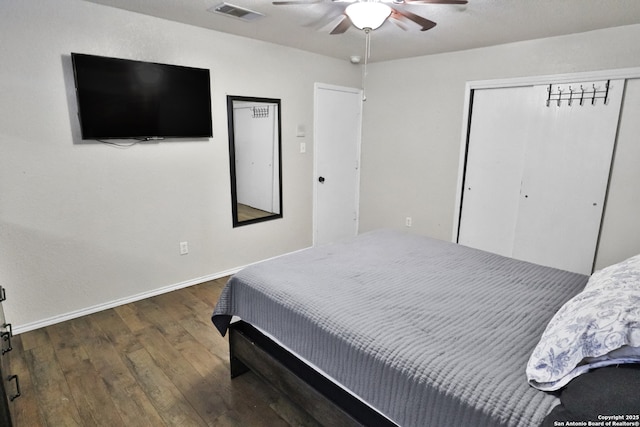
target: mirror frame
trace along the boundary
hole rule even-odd
[[[227,107],[228,129],[229,149],[230,171],[231,195],[233,227],[237,227],[282,218],[283,214],[282,179],[282,153],[281,112],[281,99],[230,95],[227,95]],[[237,191],[236,168],[235,137],[234,112],[234,101],[275,104],[277,109],[277,140],[273,146],[277,149],[278,169],[278,186],[273,189],[279,192],[279,212],[264,216],[240,221],[238,214],[238,202]]]

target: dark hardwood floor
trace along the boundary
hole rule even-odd
[[[13,419],[15,427],[62,426],[257,426],[317,426],[307,415],[251,372],[230,380],[227,339],[221,337],[210,321],[210,316],[226,278],[205,283],[25,333],[14,337],[11,355],[12,370],[19,374],[22,395],[13,404]]]

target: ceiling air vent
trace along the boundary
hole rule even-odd
[[[216,6],[209,8],[208,11],[240,19],[246,21],[253,21],[264,16],[263,14],[244,8],[227,3],[221,3]]]

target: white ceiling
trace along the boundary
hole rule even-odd
[[[418,26],[409,21],[406,32],[390,21],[371,33],[371,62],[425,55],[582,32],[599,29],[640,23],[640,0],[469,0],[468,5],[416,5],[394,6],[420,15],[437,23],[433,29],[421,33]],[[262,40],[347,60],[353,55],[364,56],[365,33],[352,26],[345,34],[330,35],[330,18],[341,14],[348,3],[335,3],[329,0],[316,4],[273,6],[270,0],[227,0],[228,3],[264,14],[263,18],[249,22],[212,13],[206,10],[220,4],[223,0],[85,0],[92,2],[228,33]]]

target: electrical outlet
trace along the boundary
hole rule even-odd
[[[410,217],[406,217],[405,222],[405,226],[407,227],[411,227],[412,225],[412,218]]]
[[[189,253],[188,242],[184,241],[186,242],[180,242],[180,255],[185,255]]]

